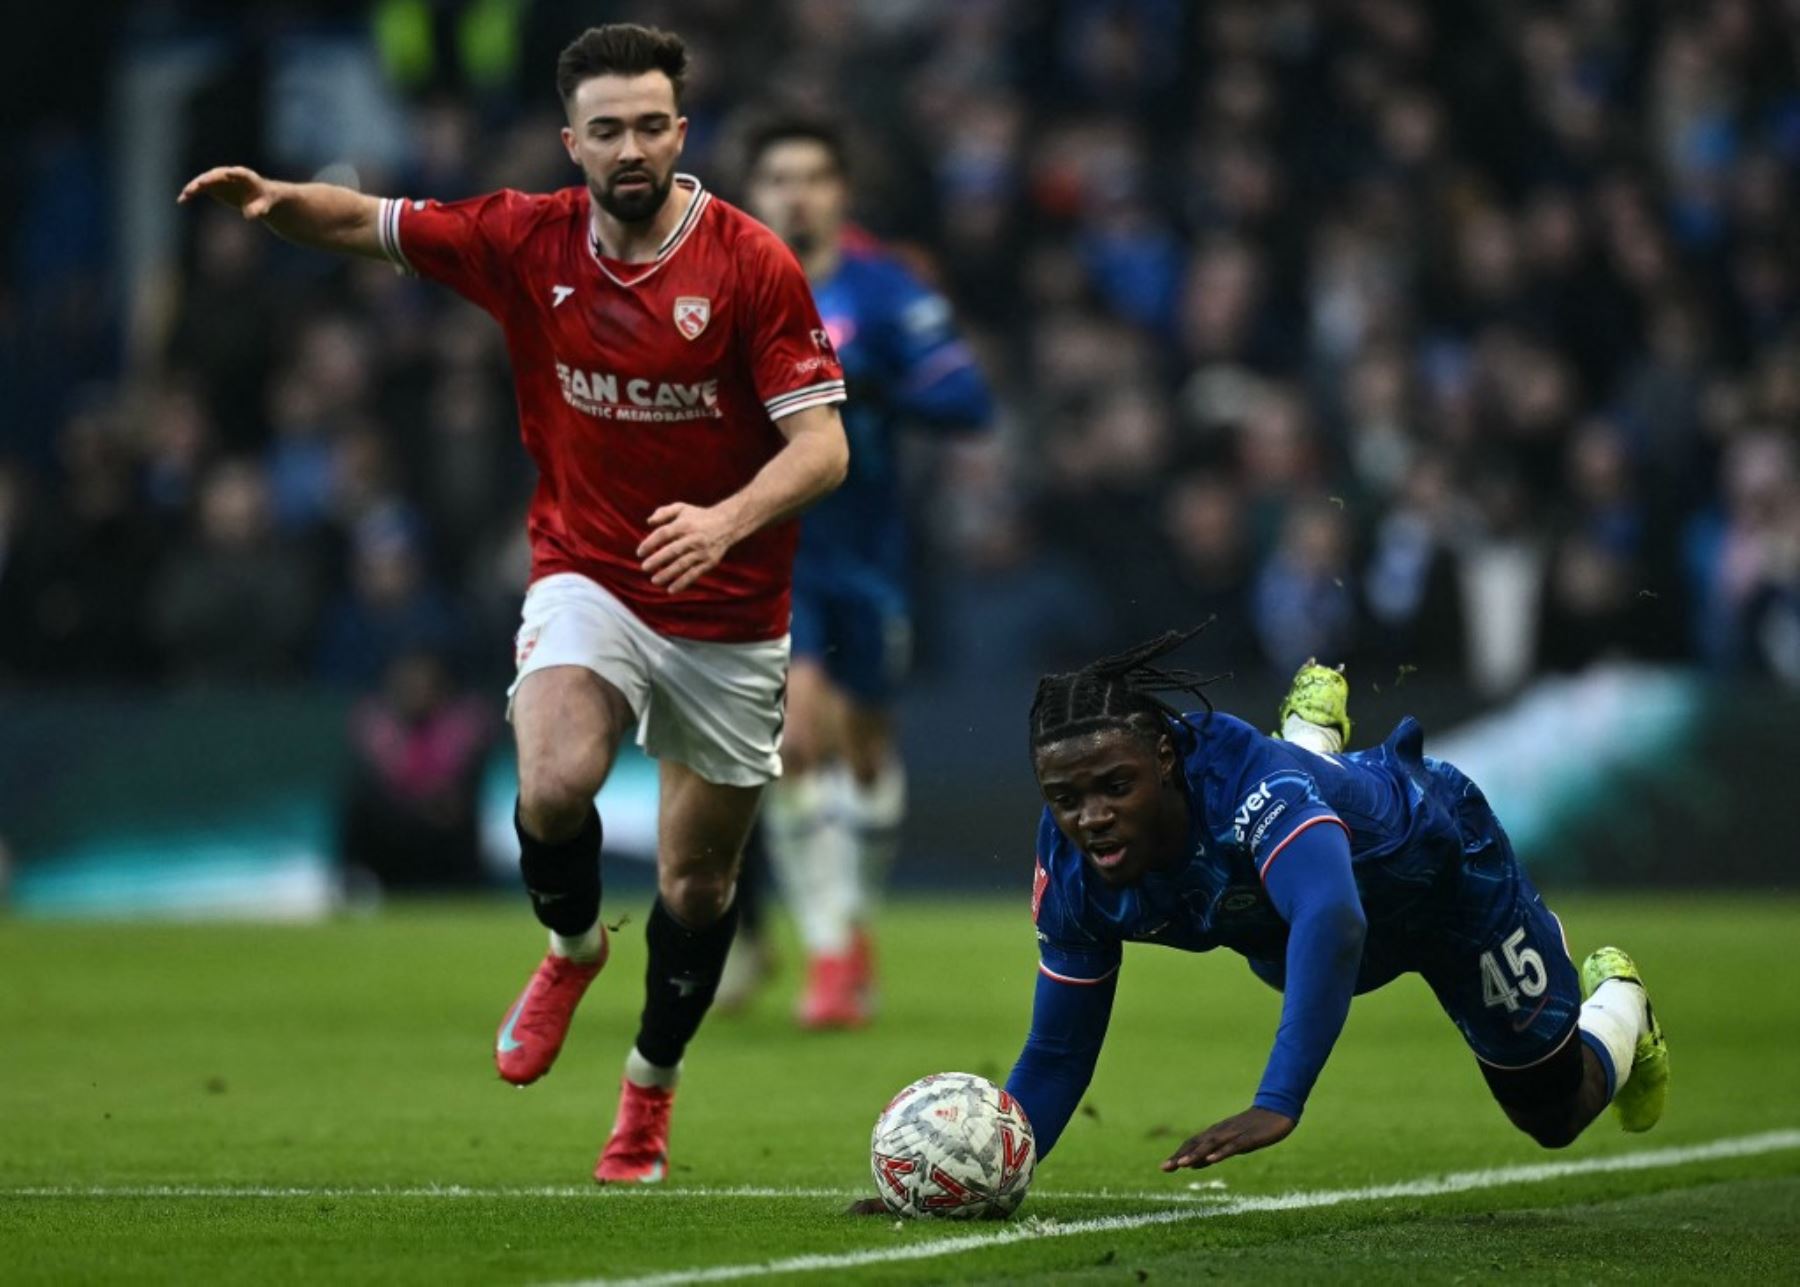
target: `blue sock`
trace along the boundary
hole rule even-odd
[[[1596,1035],[1586,1030],[1581,1030],[1579,1034],[1584,1044],[1595,1053],[1603,1069],[1606,1079],[1606,1099],[1609,1104],[1617,1091],[1618,1076],[1612,1056],[1605,1043]]]

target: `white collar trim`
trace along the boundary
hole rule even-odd
[[[631,276],[620,277],[601,254],[590,195],[590,210],[588,246],[590,255],[601,272],[618,286],[633,287],[647,280],[669,261],[686,241],[698,223],[704,208],[710,201],[710,195],[695,176],[677,172],[673,183],[692,192],[693,198],[685,215],[659,248],[655,257],[642,265],[631,265],[636,270]]]

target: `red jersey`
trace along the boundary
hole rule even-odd
[[[796,258],[774,233],[682,174],[674,180],[694,198],[684,218],[649,263],[626,264],[602,257],[591,225],[589,192],[578,187],[543,196],[504,191],[460,202],[383,200],[379,220],[381,246],[400,268],[447,284],[495,317],[504,329],[512,365],[523,442],[541,475],[528,515],[533,580],[560,572],[577,572],[601,584],[660,633],[691,639],[745,643],[779,637],[788,630],[796,521],[776,523],[740,541],[711,572],[677,595],[651,583],[636,552],[653,511],[673,501],[709,506],[742,489],[786,441],[773,422],[797,411],[844,400],[843,374]]]

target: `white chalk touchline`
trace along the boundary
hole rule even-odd
[[[268,1198],[305,1199],[407,1198],[468,1199],[531,1199],[536,1198],[657,1200],[702,1198],[825,1199],[846,1201],[871,1195],[868,1189],[753,1186],[692,1187],[571,1185],[553,1186],[301,1186],[165,1185],[0,1187],[0,1198],[156,1199],[245,1199]],[[1057,1199],[1188,1204],[1218,1202],[1226,1199],[1219,1193],[1137,1191],[1102,1189],[1082,1191],[1044,1190],[1040,1197]]]
[[[1212,1205],[1064,1222],[1037,1218],[987,1233],[942,1238],[901,1246],[844,1253],[805,1255],[760,1263],[701,1267],[623,1279],[586,1279],[564,1287],[666,1287],[823,1270],[860,1268],[881,1264],[945,1257],[1021,1242],[1105,1232],[1120,1232],[1226,1215],[1324,1208],[1347,1203],[1409,1197],[1432,1197],[1575,1176],[1679,1167],[1694,1163],[1800,1149],[1800,1130],[1787,1129],[1699,1144],[1598,1157],[1447,1174],[1360,1188],[1230,1198]]]
[[[732,1186],[723,1188],[587,1185],[524,1186],[477,1186],[449,1185],[395,1186],[128,1185],[122,1186],[38,1186],[0,1188],[0,1197],[108,1198],[436,1198],[463,1199],[554,1198],[596,1199],[607,1198],[645,1199],[670,1198],[850,1198],[864,1196],[863,1191],[829,1188]]]

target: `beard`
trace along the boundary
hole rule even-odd
[[[642,224],[654,218],[669,197],[673,184],[673,169],[659,181],[653,172],[646,168],[621,172],[611,176],[602,184],[589,183],[591,194],[605,212],[624,224]],[[622,177],[640,177],[649,178],[649,186],[620,191],[615,186]]]

